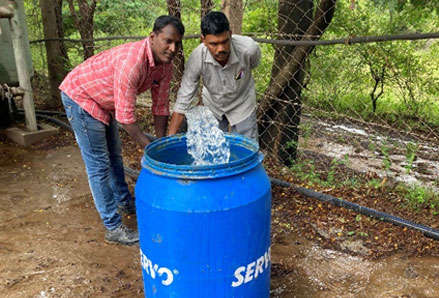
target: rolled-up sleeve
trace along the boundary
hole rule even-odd
[[[134,60],[130,59],[128,55],[128,58],[119,60],[115,65],[114,72],[114,90],[115,112],[115,117],[117,121],[123,124],[131,124],[136,122],[135,113],[136,95],[137,91],[136,82],[138,82],[140,73]]]
[[[172,64],[167,64],[163,69],[163,73],[161,78],[156,85],[151,86],[152,106],[152,115],[169,116],[169,94],[170,84],[172,77]]]
[[[252,40],[251,46],[249,46],[247,51],[246,52],[246,58],[247,62],[250,67],[250,69],[254,69],[255,68],[259,65],[261,58],[261,51],[257,43]]]
[[[202,48],[198,46],[192,53],[185,66],[185,70],[183,76],[180,88],[178,92],[176,101],[173,108],[173,111],[178,113],[185,114],[194,99],[200,84],[201,69],[202,59]]]

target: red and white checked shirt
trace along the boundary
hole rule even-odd
[[[124,44],[102,52],[88,59],[73,69],[66,77],[59,88],[93,117],[98,120],[108,125],[110,121],[110,112],[115,112],[115,119],[122,124],[130,124],[135,122],[136,95],[151,89],[152,101],[152,114],[157,115],[169,115],[169,88],[172,75],[172,64],[165,64],[155,65],[149,38],[140,41]]]

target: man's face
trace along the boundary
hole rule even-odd
[[[171,63],[173,59],[181,47],[182,41],[182,37],[173,25],[167,24],[159,33],[152,32],[150,36],[151,48],[154,58],[156,64],[167,64]]]
[[[224,31],[224,32],[216,35],[208,34],[204,36],[202,34],[201,39],[202,41],[216,61],[223,66],[227,63],[229,56],[230,52],[231,38],[231,31]]]

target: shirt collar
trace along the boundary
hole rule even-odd
[[[150,38],[149,36],[146,40],[146,52],[147,58],[149,62],[149,66],[151,67],[155,67],[155,63],[153,54],[151,49]]]

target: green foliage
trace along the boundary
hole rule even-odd
[[[353,176],[345,179],[341,184],[341,186],[345,186],[354,189],[356,188],[361,184],[358,178],[354,176]]]
[[[336,184],[335,177],[337,167],[345,163],[345,161],[341,160],[336,159],[338,158],[334,158],[331,162],[331,164],[329,172],[328,172],[326,181],[324,182],[324,186],[333,186]]]
[[[439,59],[439,43],[437,39],[414,41],[397,41],[331,46],[316,46],[307,63],[305,87],[302,91],[303,105],[314,114],[337,119],[348,115],[366,122],[379,120],[395,127],[414,130],[439,130],[439,102],[437,98],[439,91],[439,70],[437,66]],[[439,27],[439,1],[409,0],[355,0],[354,9],[350,7],[351,1],[338,1],[334,17],[322,38],[327,40],[349,37],[400,34],[422,32],[436,32]],[[168,13],[166,1],[142,0],[100,0],[95,13],[95,37],[116,36],[148,35],[157,16]],[[259,38],[273,38],[277,30],[277,17],[278,1],[266,0],[244,0],[243,33],[256,33]],[[319,172],[313,162],[309,160],[294,164],[291,169],[297,177],[311,184],[326,186],[350,185],[354,187],[360,183],[355,177],[346,178],[342,181],[337,180],[337,169],[345,162],[334,159],[326,173]],[[260,65],[253,71],[259,101],[269,83],[275,49],[271,44],[260,43],[262,57]],[[181,0],[181,15],[187,35],[200,33],[200,0]],[[24,0],[30,40],[44,38],[38,0]],[[66,0],[63,4],[63,23],[66,38],[80,38],[72,18]],[[42,72],[46,71],[44,44],[32,45],[32,55],[35,69]],[[383,95],[378,98],[376,112],[372,110],[371,94],[375,83],[374,76],[385,68],[381,79],[384,83]],[[380,151],[385,158],[382,165],[386,172],[390,171],[389,145],[385,142],[377,145],[371,140],[368,148],[373,152]],[[82,63],[82,49],[79,43],[67,43],[72,66]],[[406,146],[406,171],[410,173],[418,150],[416,142]],[[431,201],[425,191],[414,189],[407,192],[407,201]],[[200,41],[196,38],[183,40],[184,52],[186,59]],[[96,42],[96,53],[126,41]],[[300,131],[303,142],[307,142],[313,128],[301,123]],[[367,183],[376,188],[381,187],[382,180],[372,180]],[[221,0],[214,0],[214,10],[221,10]],[[438,202],[433,200],[429,206],[437,206]],[[288,146],[298,146],[293,141]]]
[[[384,157],[383,161],[382,162],[383,167],[386,172],[386,174],[389,174],[390,170],[391,162],[389,150],[390,149],[387,141],[385,140],[383,140],[380,147],[381,152]]]
[[[159,2],[152,0],[131,0],[127,1],[119,0],[102,0],[98,2],[94,15],[94,30],[96,36],[135,35],[147,34],[152,28],[155,18],[163,14],[167,14],[166,2]],[[67,3],[63,1],[63,24],[66,37],[77,37],[77,31]]]
[[[357,44],[348,47],[344,46],[317,47],[310,59],[310,82],[304,92],[306,105],[335,114],[354,114],[365,121],[384,120],[393,125],[406,125],[418,129],[424,129],[428,126],[437,127],[439,106],[436,99],[439,92],[439,71],[435,65],[439,58],[438,43],[433,40],[423,40],[419,41],[399,41]],[[435,32],[439,25],[437,4],[420,5],[419,2],[399,0],[379,1],[356,0],[352,10],[349,1],[338,2],[334,18],[323,38],[328,39],[344,37],[383,35],[423,32]],[[373,113],[371,97],[377,73],[384,84],[383,93],[377,102],[377,110]],[[376,90],[374,94],[378,94],[380,90]]]
[[[357,186],[358,182],[356,179],[347,179],[343,181],[337,177],[337,170],[341,165],[345,165],[348,161],[347,155],[341,160],[334,158],[331,162],[329,172],[325,175],[318,172],[315,166],[314,161],[309,159],[298,162],[292,162],[290,169],[294,177],[306,183],[311,186],[313,185],[317,185],[325,187],[337,187],[343,185]]]
[[[260,38],[264,38],[277,31],[277,8],[278,4],[277,1],[265,0],[252,0],[246,2],[243,19],[242,32],[245,33],[255,35]],[[274,55],[274,48],[271,44],[259,43],[262,55],[262,58],[260,64],[253,72],[256,88],[257,98],[260,100],[270,82],[271,69]]]
[[[310,122],[302,122],[299,126],[299,130],[304,142],[304,146],[307,146],[308,141],[312,133],[313,128],[313,124]]]
[[[373,153],[375,152],[376,148],[375,142],[369,137],[368,139],[369,139],[368,145],[368,149]]]
[[[262,56],[261,62],[257,68],[253,70],[253,74],[255,82],[255,86],[258,99],[259,100],[261,99],[263,94],[264,94],[265,90],[269,84],[270,80],[271,69],[273,61],[275,51],[272,45],[268,44],[264,44],[260,43],[259,45],[261,50]]]
[[[419,149],[419,145],[416,141],[416,143],[412,142],[408,142],[406,146],[406,155],[405,153],[406,159],[406,163],[408,163],[404,166],[406,170],[406,174],[410,173],[411,169],[412,169],[414,160],[416,159],[416,155]]]
[[[246,33],[258,33],[263,36],[269,33],[273,33],[277,32],[277,13],[278,5],[277,1],[263,0],[265,1],[248,1],[244,11],[243,24],[242,31]]]
[[[372,179],[368,181],[367,182],[366,184],[371,187],[377,189],[381,187],[381,185],[382,181],[378,179]]]
[[[436,191],[428,187],[420,185],[415,185],[410,187],[402,185],[398,186],[398,190],[404,197],[408,206],[413,209],[420,209],[429,208],[433,214],[438,214],[439,210],[439,197]]]
[[[304,160],[303,162],[297,163],[293,163],[290,169],[295,177],[302,181],[307,182],[308,185],[319,184],[320,184],[321,181],[320,176],[317,172],[316,174],[315,168],[314,161],[310,160]]]
[[[141,32],[148,28],[151,29],[155,18],[164,13],[166,8],[165,3],[160,4],[156,1],[148,0],[132,0],[128,1],[118,0],[104,0],[100,1],[96,11],[94,20],[95,24],[95,30],[106,35],[119,35],[126,34],[126,32]]]

